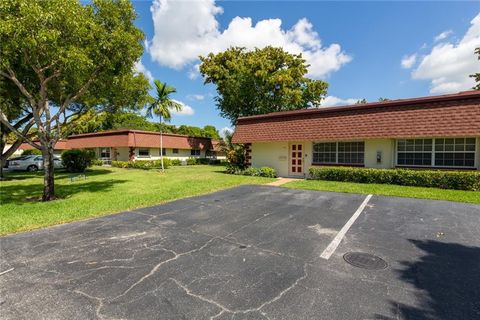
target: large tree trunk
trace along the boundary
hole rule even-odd
[[[49,201],[55,199],[54,180],[54,151],[53,147],[49,146],[44,146],[42,149],[43,160],[44,172],[44,187],[43,192],[42,201]]]
[[[7,157],[5,157],[3,156],[5,145],[6,145],[5,140],[5,135],[2,130],[0,138],[0,153],[1,151],[0,158],[0,180],[3,180],[4,178],[4,166],[6,162]]]

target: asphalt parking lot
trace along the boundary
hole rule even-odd
[[[207,195],[171,202],[167,204],[0,238],[0,319],[384,319],[480,319],[480,206],[450,202],[374,196],[368,199],[363,195],[294,190],[264,186],[243,186]],[[374,255],[383,260],[357,259],[351,263],[364,263],[367,269],[348,264],[345,259],[358,252]]]

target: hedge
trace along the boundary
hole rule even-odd
[[[113,167],[126,168],[135,168],[142,169],[157,168],[161,168],[161,164],[160,160],[138,160],[136,161],[112,161],[111,164]],[[206,158],[198,158],[190,157],[183,162],[179,159],[164,158],[164,168],[167,168],[171,166],[180,166],[184,163],[187,165],[195,165],[202,164],[217,163],[217,162],[211,160]],[[218,163],[220,163],[219,159]]]
[[[268,167],[262,167],[258,168],[254,167],[250,167],[244,170],[242,170],[238,168],[231,167],[227,167],[227,172],[232,174],[250,176],[256,176],[263,177],[276,178],[277,174],[274,168]]]
[[[407,186],[430,187],[450,189],[476,191],[480,191],[480,173],[475,171],[452,171],[430,170],[394,169],[380,169],[362,168],[340,167],[311,167],[309,171],[310,179],[348,182],[365,183],[390,184]]]
[[[161,160],[139,160],[137,161],[112,161],[111,164],[113,167],[124,168],[148,169],[157,168],[161,168]],[[169,168],[172,164],[172,160],[168,158],[164,158],[163,160],[164,164],[164,168]]]

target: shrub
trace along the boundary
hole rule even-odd
[[[103,165],[103,161],[97,159],[93,159],[91,162],[91,165],[96,166],[101,166]]]
[[[161,168],[161,160],[138,160],[136,161],[112,161],[111,164],[113,167],[124,168],[147,169],[156,169]],[[171,166],[172,164],[172,160],[168,158],[163,159],[164,163],[164,167],[165,169]]]
[[[451,171],[429,170],[393,169],[381,169],[338,167],[312,167],[309,171],[311,179],[348,182],[367,183],[389,184],[424,187],[433,187],[438,188],[476,191],[480,190],[480,173],[472,171]]]
[[[260,176],[264,177],[275,178],[277,177],[276,170],[274,168],[268,167],[262,167],[258,170],[260,170]]]
[[[40,155],[43,153],[40,150],[36,149],[27,149],[22,152],[22,156],[33,155]]]
[[[179,159],[171,159],[171,165],[174,166],[181,166],[182,164],[181,160]]]
[[[189,158],[188,158],[186,162],[188,166],[189,165],[194,165],[198,164],[198,162],[197,158],[191,157]]]
[[[246,169],[242,170],[237,167],[233,166],[227,166],[227,173],[235,174],[239,175],[252,176],[266,177],[273,178],[277,177],[276,170],[270,167],[264,167],[258,168],[254,167],[250,167]]]
[[[95,152],[92,150],[74,149],[70,149],[72,150],[67,150],[63,152],[61,156],[63,165],[68,172],[84,172],[86,168],[92,166],[92,161],[95,157]]]

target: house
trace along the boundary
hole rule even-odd
[[[95,151],[97,158],[105,161],[152,160],[160,159],[160,134],[156,132],[126,129],[74,135],[70,136],[61,147],[67,149],[91,149]],[[193,137],[167,133],[163,133],[163,156],[183,160],[191,157],[202,158],[208,157],[217,158],[223,157],[219,149],[220,143],[209,138]],[[27,149],[30,145],[22,146]],[[57,149],[58,142],[55,148]]]
[[[275,168],[280,176],[305,177],[310,166],[349,166],[375,168],[420,168],[480,170],[480,91],[467,91],[455,94],[388,101],[337,107],[308,109],[274,113],[238,118],[232,142],[246,144],[248,164],[256,167],[267,166]]]
[[[58,156],[60,156],[63,151],[68,149],[67,144],[67,140],[59,140],[55,145],[54,150],[54,154]],[[20,155],[23,151],[33,149],[35,148],[30,145],[31,144],[26,143],[22,143],[17,150],[17,151]],[[36,143],[38,143],[39,144],[41,142],[36,141]]]

